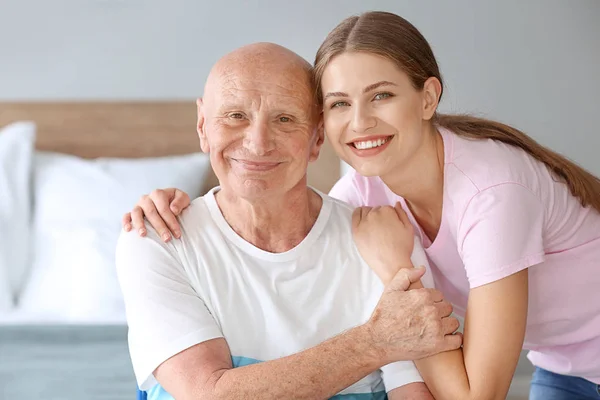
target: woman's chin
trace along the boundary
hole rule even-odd
[[[378,165],[378,163],[361,163],[356,165],[351,165],[361,176],[368,177],[372,177],[381,176],[386,173],[386,168],[382,165]]]

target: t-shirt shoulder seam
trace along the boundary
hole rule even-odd
[[[469,181],[478,192],[482,190],[471,178],[471,177],[464,172],[453,160],[446,165],[452,166],[458,171],[466,178],[469,180]]]
[[[466,203],[460,215],[459,223],[458,223],[457,227],[460,231],[465,215],[470,205],[477,196],[487,191],[498,187],[505,186],[518,186],[524,189],[528,192],[542,205],[542,200],[528,187],[519,182],[511,181],[504,181],[486,187],[480,190],[474,183],[474,185],[478,191],[472,195]],[[469,179],[468,176],[464,175]]]
[[[187,276],[187,271],[185,267],[185,258],[182,244],[178,242],[172,240],[166,243],[162,240],[161,240],[160,236],[154,227],[146,221],[146,228],[147,232],[146,236],[141,239],[147,240],[151,240],[157,244],[160,248],[169,253],[181,273]]]

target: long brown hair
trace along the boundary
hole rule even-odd
[[[366,52],[382,56],[392,61],[409,76],[415,89],[422,90],[427,79],[434,77],[443,83],[437,62],[429,44],[419,31],[409,22],[396,14],[385,12],[368,12],[358,16],[350,17],[341,22],[327,37],[317,52],[314,67],[314,75],[317,100],[322,103],[322,95],[320,87],[323,71],[332,58],[346,51]],[[578,198],[584,207],[591,206],[600,212],[600,179],[568,159],[541,145],[524,133],[510,126],[498,122],[466,115],[447,115],[436,113],[432,123],[447,129],[460,136],[475,139],[493,139],[520,148],[539,161],[545,164],[553,174],[567,185],[573,195]]]

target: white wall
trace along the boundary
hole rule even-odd
[[[600,136],[594,123],[600,101],[600,0],[459,1],[337,0],[266,1],[98,0],[0,0],[0,100],[61,99],[155,99],[194,98],[201,93],[204,79],[212,63],[221,55],[243,44],[256,41],[273,41],[289,47],[311,61],[320,42],[343,17],[369,9],[383,9],[401,14],[415,24],[430,41],[438,58],[447,86],[442,111],[468,111],[495,118],[521,128],[542,142],[571,157],[600,175]]]

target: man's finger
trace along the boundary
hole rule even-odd
[[[463,341],[463,337],[462,333],[458,332],[453,334],[444,336],[444,347],[445,349],[441,351],[449,351],[459,349],[462,345]]]
[[[431,300],[436,303],[444,301],[444,297],[443,293],[439,290],[434,288],[428,288],[428,290]]]
[[[146,234],[146,229],[143,217],[143,211],[140,206],[135,206],[131,213],[131,216],[133,228],[137,230],[139,235],[141,236],[145,236]]]
[[[457,318],[453,317],[444,317],[446,318],[442,318],[442,327],[444,335],[449,335],[454,333],[460,327],[460,323]]]
[[[443,302],[438,302],[434,304],[438,311],[438,316],[441,318],[449,317],[452,313],[453,312],[453,308],[451,304],[450,303],[446,301],[441,301]]]
[[[418,282],[425,273],[425,267],[418,267],[416,268],[401,268],[396,274],[387,287],[394,290],[406,291],[412,283]]]
[[[125,213],[122,219],[122,226],[125,231],[128,232],[132,229],[132,224],[131,213]]]

